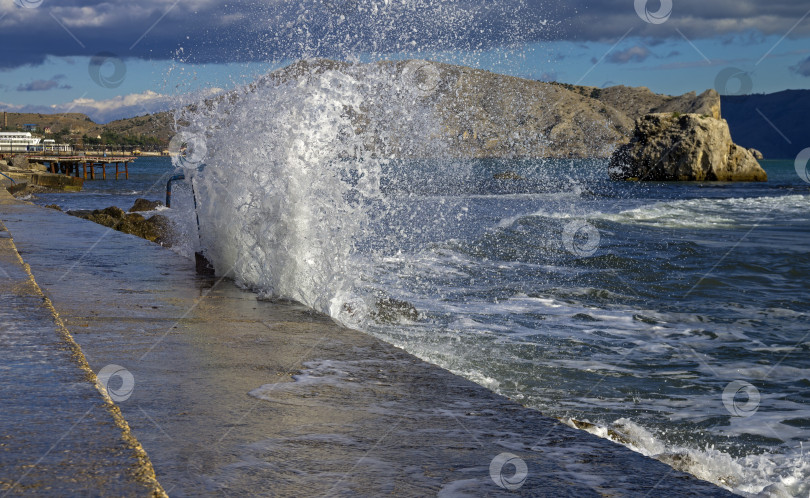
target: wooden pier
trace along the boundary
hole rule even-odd
[[[102,180],[106,180],[106,167],[114,167],[116,181],[121,173],[128,179],[128,164],[136,159],[136,156],[113,156],[109,157],[91,156],[40,156],[32,155],[27,157],[31,161],[42,163],[46,165],[51,173],[59,173],[79,178],[81,168],[84,180],[88,180],[88,169],[90,179],[95,181],[97,168],[101,169]]]

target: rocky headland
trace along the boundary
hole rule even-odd
[[[807,118],[810,113],[810,90],[787,90],[770,94],[734,95],[723,95],[721,99],[723,108],[723,117],[727,120],[733,137],[738,143],[761,150],[765,157],[772,159],[794,159],[808,145],[807,138],[810,134],[810,122]]]
[[[442,148],[445,155],[463,158],[608,158],[618,145],[628,143],[633,133],[635,120],[644,115],[657,112],[699,113],[720,119],[720,97],[716,91],[708,90],[699,95],[693,92],[678,96],[658,95],[644,87],[633,88],[622,86],[600,88],[530,80],[463,66],[427,61],[387,61],[365,64],[319,59],[299,61],[262,77],[244,89],[249,92],[261,87],[318,76],[329,71],[351,72],[358,75],[375,66],[405,87],[420,84],[419,77],[429,79],[427,90],[415,93],[413,105],[429,106],[435,109],[440,122]],[[394,132],[386,135],[386,144],[372,136],[368,137],[367,148],[387,157],[406,151],[406,155],[430,155],[436,150],[400,146],[408,139]],[[367,102],[367,113],[353,113],[352,118],[358,131],[368,126],[368,116],[380,112],[372,107],[376,105],[388,106],[388,102]],[[208,101],[209,107],[220,109],[215,103],[239,98],[239,93],[233,92]],[[199,108],[191,107],[191,113],[199,112]],[[185,122],[181,112],[177,122]]]
[[[611,178],[658,181],[767,181],[767,175],[757,161],[757,155],[761,158],[761,154],[754,149],[748,150],[733,143],[726,121],[708,115],[668,113],[652,113],[638,118],[630,143],[619,146],[611,158],[609,171]]]

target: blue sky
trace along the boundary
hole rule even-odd
[[[6,48],[0,63],[0,109],[30,112],[83,112],[100,122],[161,110],[199,95],[230,89],[303,56],[369,60],[417,57],[463,64],[517,76],[601,87],[618,84],[648,87],[659,93],[676,94],[715,88],[722,93],[768,93],[789,89],[810,89],[810,3],[791,1],[606,0],[602,2],[509,0],[473,3],[466,0],[306,0],[302,2],[183,0],[147,0],[137,3],[114,0],[0,0],[0,45]]]

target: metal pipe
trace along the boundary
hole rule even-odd
[[[169,179],[167,183],[166,198],[166,207],[171,207],[171,202],[172,184],[174,181],[183,180],[185,179],[185,175],[181,173],[173,176]],[[196,191],[195,193],[193,182],[191,182],[192,195],[194,204],[194,209],[197,223],[198,233],[200,228],[200,223],[197,208]]]
[[[12,178],[5,174],[1,172],[0,171],[0,175],[4,176],[4,177],[9,179],[12,183],[12,184],[16,184],[16,181]]]
[[[166,207],[171,207],[171,202],[172,184],[174,181],[181,180],[185,179],[185,175],[181,173],[173,176],[168,180],[166,188],[166,201],[165,203]],[[195,200],[195,206],[196,204],[196,198]]]

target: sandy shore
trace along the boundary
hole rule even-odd
[[[345,328],[297,304],[262,301],[226,280],[200,278],[193,273],[192,262],[156,245],[65,214],[17,202],[2,207],[0,214],[26,262],[79,344],[94,372],[114,363],[130,373],[135,387],[115,401],[152,461],[159,481],[168,494],[181,496],[213,493],[288,496],[333,495],[511,495],[509,480],[525,462],[525,476],[518,475],[516,493],[531,495],[645,495],[650,493],[726,496],[724,491],[611,442],[568,427],[362,333]],[[502,465],[505,452],[519,465]]]

